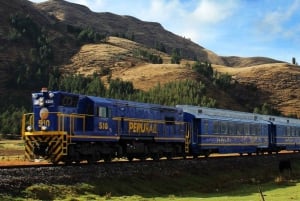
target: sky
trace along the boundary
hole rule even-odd
[[[296,0],[125,0],[66,0],[70,2],[84,5],[94,12],[109,12],[120,15],[127,15],[132,16],[144,21],[154,22],[158,22],[167,30],[177,35],[190,39],[194,42],[207,49],[212,51],[221,56],[231,56],[250,57],[257,56],[268,57],[283,61],[292,62],[293,56],[299,64],[300,58],[300,1]],[[46,0],[29,0],[36,3],[43,2]]]

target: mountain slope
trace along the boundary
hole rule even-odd
[[[300,110],[298,103],[299,85],[298,77],[299,69],[295,67],[270,58],[259,57],[243,58],[235,56],[229,57],[222,57],[182,37],[176,35],[164,29],[160,24],[152,22],[145,22],[129,16],[122,16],[110,13],[95,13],[83,6],[60,0],[51,0],[37,5],[25,0],[1,1],[0,12],[0,60],[0,95],[23,97],[28,95],[32,91],[48,84],[46,83],[33,83],[39,75],[40,68],[46,68],[45,72],[50,72],[54,67],[58,67],[61,72],[68,74],[83,74],[87,76],[97,73],[106,68],[112,72],[112,77],[132,81],[137,89],[148,90],[159,83],[163,84],[168,82],[186,79],[194,79],[204,82],[208,89],[209,96],[218,100],[220,107],[231,109],[244,110],[266,103],[270,103],[285,114],[298,114]],[[37,38],[33,42],[26,38],[19,38],[19,41],[11,39],[13,28],[11,24],[11,16],[20,13],[24,16],[29,16],[33,23],[39,27],[47,37],[47,44],[51,45],[53,56],[51,62],[46,65],[39,65],[35,54],[44,48],[36,45]],[[208,61],[212,63],[215,70],[232,74],[239,86],[226,91],[217,89],[212,82],[204,77],[199,78],[191,68],[194,58],[203,61]],[[68,25],[86,27],[91,27],[101,33],[109,35],[104,41],[92,44],[79,43],[75,34],[68,31]],[[163,64],[151,64],[145,59],[135,54],[141,49],[155,55],[160,56],[163,60]],[[184,58],[180,64],[171,64],[171,51],[176,48],[180,49]],[[18,79],[27,73],[31,67],[33,72],[23,83],[18,83],[17,88],[14,87]],[[159,51],[154,47],[161,43],[166,47],[167,53]],[[134,41],[112,36],[117,35],[133,36]],[[249,85],[255,86],[256,91],[248,91]],[[9,103],[16,98],[11,97],[6,99]],[[105,81],[107,77],[101,74],[101,79]]]
[[[268,64],[257,65],[249,67],[238,68],[234,68],[216,65],[214,68],[220,72],[227,73],[231,74],[238,82],[243,84],[250,85],[257,87],[257,89],[263,93],[259,93],[259,99],[255,101],[263,103],[267,102],[273,105],[285,115],[292,115],[300,117],[300,101],[299,103],[300,95],[300,67],[284,63],[272,63]]]
[[[133,36],[135,41],[149,47],[154,48],[161,43],[170,55],[172,50],[176,48],[180,49],[181,53],[184,58],[191,58],[189,59],[197,58],[198,60],[207,61],[217,64],[224,64],[223,59],[214,53],[185,38],[176,35],[164,29],[159,23],[151,22],[145,22],[130,16],[122,16],[110,13],[97,13],[90,11],[87,7],[63,1],[53,0],[41,4],[37,4],[37,8],[45,11],[67,24],[80,27],[85,27],[89,26],[92,27],[99,32],[103,34],[115,35],[118,34],[124,34],[128,37]]]

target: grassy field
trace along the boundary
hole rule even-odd
[[[0,163],[2,159],[3,160],[9,160],[9,158],[23,157],[24,155],[24,150],[25,150],[23,141],[21,140],[0,140]]]
[[[293,170],[292,174],[286,174],[281,175],[277,172],[269,171],[265,169],[253,169],[253,168],[228,171],[228,170],[204,173],[203,172],[195,173],[195,171],[178,172],[172,176],[161,176],[158,172],[156,175],[129,177],[111,177],[96,179],[87,183],[80,183],[72,185],[56,185],[36,184],[29,187],[23,191],[21,195],[10,195],[0,194],[0,200],[56,200],[75,201],[98,200],[122,200],[127,201],[131,200],[142,201],[164,201],[168,200],[181,201],[199,200],[216,201],[262,201],[264,197],[264,201],[293,201],[300,200],[300,159],[293,162],[292,166]],[[22,146],[22,141],[0,141],[0,149],[5,150],[19,150]]]
[[[220,189],[216,188],[213,190],[205,192],[202,187],[211,188],[198,177],[196,176],[192,178],[188,177],[184,178],[163,178],[155,179],[152,181],[146,181],[141,178],[121,179],[106,179],[97,182],[78,184],[72,186],[58,185],[51,185],[37,184],[27,188],[24,192],[23,196],[11,196],[4,195],[0,196],[1,200],[57,200],[74,201],[97,200],[121,200],[128,201],[132,200],[157,201],[163,201],[167,200],[182,201],[204,200],[213,201],[261,201],[263,196],[265,201],[290,201],[300,200],[300,191],[299,193],[300,184],[299,180],[292,180],[281,182],[270,181],[262,184],[246,183],[228,187],[228,189]],[[262,194],[259,193],[261,189]]]

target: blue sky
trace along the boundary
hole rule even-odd
[[[110,12],[121,15],[130,15],[144,21],[158,22],[167,30],[190,39],[201,46],[212,51],[221,56],[239,56],[243,57],[262,56],[289,62],[290,62],[294,56],[299,64],[300,58],[300,1],[296,0],[125,0],[69,0],[67,1],[80,4],[86,6],[94,12]],[[46,1],[44,0],[29,0],[36,3]]]

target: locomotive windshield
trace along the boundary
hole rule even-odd
[[[79,97],[77,96],[71,95],[61,94],[60,102],[59,104],[60,106],[69,107],[77,107]]]

